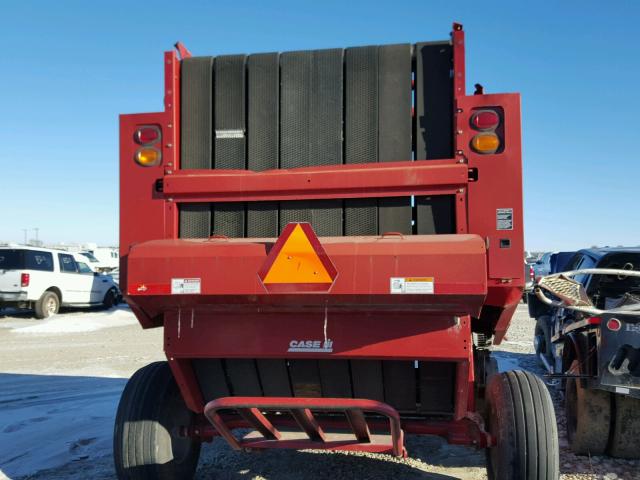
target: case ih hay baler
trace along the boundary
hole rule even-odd
[[[351,450],[405,455],[404,434],[438,434],[452,443],[487,448],[490,478],[546,479],[558,477],[556,422],[547,390],[538,378],[522,371],[493,375],[486,385],[490,363],[488,338],[500,343],[520,299],[524,281],[521,170],[520,98],[518,94],[465,95],[464,32],[456,23],[450,41],[264,54],[194,57],[181,45],[165,55],[165,112],[121,116],[121,281],[128,301],[144,329],[164,326],[164,347],[168,361],[149,365],[134,374],[124,391],[116,418],[114,452],[119,478],[190,478],[195,473],[201,442],[221,435],[234,449],[253,450],[273,448]],[[242,436],[232,430],[248,428],[254,432]]]

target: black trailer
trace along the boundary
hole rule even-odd
[[[612,248],[579,250],[567,265],[568,271],[547,276],[539,280],[529,301],[529,312],[536,320],[534,343],[539,360],[548,372],[547,377],[553,379],[564,388],[568,438],[572,450],[578,454],[600,455],[605,453],[622,458],[640,458],[640,249]]]

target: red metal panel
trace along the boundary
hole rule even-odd
[[[274,170],[259,172],[244,170],[182,170],[164,178],[164,195],[183,202],[295,200],[333,198],[381,197],[454,193],[468,182],[468,169],[452,160],[397,162],[337,165]]]
[[[454,22],[451,35],[453,48],[453,69],[454,73],[453,77],[454,87],[454,98],[458,98],[465,95],[465,35],[462,25]]]
[[[452,316],[418,314],[410,312],[389,312],[371,313],[337,312],[328,307],[327,311],[305,312],[304,321],[297,313],[231,313],[217,312],[214,316],[209,312],[196,309],[192,317],[191,308],[181,314],[174,312],[165,314],[165,349],[169,357],[176,358],[278,358],[298,359],[307,358],[332,358],[463,361],[468,362],[471,336],[469,322],[458,321]],[[311,342],[308,348],[299,349],[295,348],[299,342]],[[466,387],[460,383],[457,387],[466,391]]]
[[[488,263],[489,277],[498,283],[506,281],[517,287],[522,287],[524,283],[522,264],[524,255],[522,192],[521,138],[520,123],[520,96],[516,94],[494,94],[458,98],[458,108],[463,112],[458,114],[459,147],[467,158],[469,167],[478,169],[478,181],[469,183],[468,205],[469,231],[485,237],[488,242],[489,259]],[[504,113],[503,117],[504,127],[503,150],[493,154],[482,155],[474,152],[469,146],[474,135],[478,133],[472,129],[469,122],[474,108],[501,107]],[[513,228],[509,230],[497,230],[497,213],[498,209],[513,209]],[[509,240],[509,248],[501,246],[500,240]]]
[[[187,407],[194,412],[201,413],[204,407],[204,401],[194,372],[191,366],[191,361],[184,359],[177,359],[172,357],[168,357],[168,362]]]

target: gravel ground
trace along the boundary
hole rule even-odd
[[[73,431],[51,433],[43,427],[47,423],[34,424],[40,437],[32,443],[52,444],[65,442],[69,451],[65,461],[58,460],[58,466],[24,474],[26,465],[4,455],[2,443],[20,440],[17,426],[43,420],[40,416],[19,423],[3,422],[2,409],[8,407],[0,407],[0,478],[23,479],[114,479],[114,474],[109,446],[110,427],[123,380],[143,365],[162,358],[161,330],[142,331],[132,318],[124,320],[130,314],[125,307],[115,311],[118,326],[110,327],[104,318],[94,313],[70,312],[59,316],[60,322],[40,329],[37,322],[25,315],[0,316],[0,393],[9,389],[10,381],[27,378],[51,380],[63,375],[71,382],[65,384],[71,393],[75,387],[79,393],[72,409],[87,422],[105,424],[104,430],[90,437]],[[406,445],[411,458],[401,460],[382,455],[357,453],[269,451],[258,454],[243,454],[231,451],[225,443],[218,439],[204,446],[197,478],[238,479],[385,479],[389,478],[454,479],[480,480],[486,478],[484,453],[470,448],[447,445],[441,438],[408,436]],[[560,433],[562,479],[640,479],[640,462],[620,460],[604,457],[578,457],[568,452],[560,392],[551,387]],[[508,332],[506,341],[494,349],[501,369],[523,368],[542,374],[532,351],[533,322],[528,318],[525,305],[521,305]],[[112,406],[92,416],[86,415],[83,409],[91,406],[101,391],[112,396]],[[92,327],[81,331],[68,326],[70,321],[90,318]],[[33,466],[51,464],[51,458],[38,458],[40,451],[37,446],[32,450]],[[50,407],[60,404],[61,399],[52,398]]]

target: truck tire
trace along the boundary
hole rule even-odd
[[[45,319],[49,317],[58,313],[60,306],[60,300],[58,296],[55,292],[51,291],[45,291],[38,301],[36,301],[34,306],[35,314],[36,318],[41,319]]]
[[[545,315],[537,318],[534,336],[534,345],[536,354],[541,365],[546,368],[546,367],[538,356],[543,355],[551,366],[554,362],[551,347],[551,340],[550,317]]]
[[[491,377],[487,390],[488,409],[487,414],[487,423],[489,432],[496,443],[486,450],[487,456],[487,472],[490,480],[553,480],[559,478],[559,451],[556,421],[554,410],[548,390],[540,378],[529,372],[521,371],[510,371],[497,374]]]
[[[612,426],[612,434],[608,452],[611,456],[628,459],[636,459],[640,458],[640,399],[633,398],[625,395],[615,394],[614,399],[615,405]]]
[[[133,375],[126,385],[117,410],[114,432],[114,459],[117,476],[119,480],[186,479],[193,478],[199,459],[201,443],[191,438],[177,436],[177,427],[190,425],[194,415],[185,405],[169,366],[167,362],[155,362],[140,369]]]
[[[579,379],[569,377],[566,381],[565,390],[565,408],[567,435],[570,448],[575,453],[581,455],[601,455],[605,452],[609,437],[611,417],[611,395],[606,391],[584,388]],[[574,360],[571,365],[570,372],[579,373],[580,369],[578,360]]]

